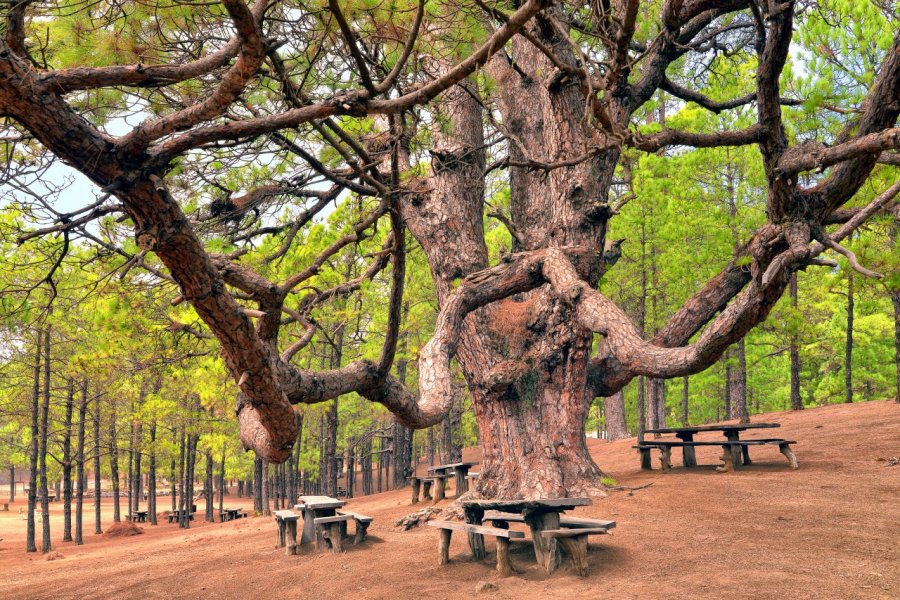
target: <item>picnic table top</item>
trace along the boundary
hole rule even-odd
[[[239,512],[243,509],[239,508],[227,507],[223,507],[223,509],[222,510],[226,512]]]
[[[339,508],[344,506],[346,502],[342,500],[325,496],[300,496],[301,504],[305,505],[308,508],[314,510],[318,509]]]
[[[469,467],[474,466],[480,464],[477,462],[457,462],[455,463],[451,463],[429,467],[429,470],[439,470],[452,469],[462,467]]]
[[[461,502],[465,510],[471,509],[494,510],[508,512],[522,512],[526,510],[533,510],[559,512],[581,506],[589,506],[593,502],[588,498],[550,498],[548,499],[534,499],[530,500],[522,499],[488,500],[473,500]]]
[[[646,429],[645,433],[659,434],[670,433],[692,433],[712,431],[742,431],[747,429],[770,428],[775,428],[780,427],[780,423],[754,423],[732,424],[723,424],[713,424],[694,426]]]

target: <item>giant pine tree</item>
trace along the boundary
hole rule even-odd
[[[388,408],[402,423],[419,429],[441,421],[455,400],[451,361],[456,358],[472,396],[485,458],[478,489],[485,496],[547,496],[598,492],[600,475],[584,444],[584,421],[594,397],[612,395],[635,377],[676,378],[704,370],[767,315],[798,269],[830,263],[819,255],[827,249],[844,254],[855,269],[872,276],[839,241],[891,202],[900,189],[896,183],[863,208],[845,206],[900,144],[900,33],[871,49],[857,67],[858,100],[835,106],[819,100],[823,119],[842,121],[839,135],[795,140],[784,123],[784,108],[809,101],[782,87],[787,64],[804,59],[791,38],[802,19],[825,23],[839,0],[601,0],[589,3],[396,1],[387,5],[343,0],[223,2],[36,2],[9,1],[0,49],[0,113],[14,125],[2,141],[12,163],[36,160],[42,149],[83,173],[103,191],[98,200],[64,212],[43,232],[99,239],[89,221],[120,212],[133,224],[135,244],[109,249],[173,281],[219,341],[225,361],[241,391],[237,409],[243,444],[272,462],[286,461],[297,436],[292,404],[322,402],[353,391]],[[677,149],[757,145],[767,181],[767,221],[739,246],[727,267],[701,287],[651,339],[597,288],[619,253],[606,234],[628,196],[629,154]],[[307,371],[291,361],[316,332],[311,310],[329,298],[352,292],[390,264],[392,288],[381,357],[329,370]],[[440,309],[433,338],[419,350],[417,391],[390,375],[401,319],[407,228],[427,256]],[[310,221],[332,201],[349,193],[366,200],[357,223],[325,250],[286,274],[277,267]],[[306,284],[336,253],[388,224],[392,232],[361,275],[324,290]],[[718,114],[733,111],[732,127],[700,131],[672,127],[651,109],[661,93]],[[722,66],[744,75],[742,95],[719,100],[703,92]],[[507,227],[512,247],[492,265],[484,235],[487,214]],[[892,1],[870,6],[893,28]],[[199,182],[210,205],[197,210]],[[169,275],[152,267],[151,252],[165,265]],[[839,61],[842,48],[822,47]]]

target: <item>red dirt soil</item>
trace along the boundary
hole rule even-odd
[[[717,474],[711,466],[690,470],[677,467],[668,473],[640,471],[633,438],[616,442],[588,441],[598,464],[622,486],[654,485],[634,492],[618,491],[570,514],[618,521],[612,535],[592,537],[589,556],[590,574],[586,579],[573,576],[566,563],[550,577],[536,567],[529,544],[517,544],[511,558],[518,575],[502,580],[493,569],[493,542],[488,538],[489,557],[481,564],[470,561],[465,535],[453,535],[450,566],[437,566],[437,531],[424,526],[404,533],[394,530],[393,521],[411,511],[408,489],[350,500],[348,508],[375,517],[367,542],[338,555],[305,551],[296,557],[274,548],[275,528],[271,518],[256,517],[223,524],[203,524],[202,504],[190,531],[179,530],[176,525],[142,526],[145,535],[113,539],[89,535],[82,546],[61,542],[61,503],[51,504],[54,546],[65,557],[48,563],[42,555],[24,553],[25,521],[18,517],[19,500],[0,520],[0,588],[8,598],[310,598],[466,598],[474,596],[477,583],[488,580],[499,588],[478,596],[526,599],[608,597],[645,598],[899,598],[900,590],[900,468],[886,460],[900,455],[900,403],[872,402],[754,416],[753,420],[782,423],[777,436],[795,440],[800,469],[793,472],[775,446],[750,448],[754,465],[735,473]],[[697,451],[699,463],[714,465],[721,449],[700,447]],[[92,504],[85,507],[85,521],[93,531]],[[232,495],[225,505],[243,504]]]

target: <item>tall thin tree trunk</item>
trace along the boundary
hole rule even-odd
[[[75,531],[74,540],[77,546],[83,544],[83,503],[85,483],[85,475],[84,471],[85,455],[84,449],[85,441],[85,426],[88,394],[87,379],[81,381],[81,399],[79,407],[79,413],[76,454],[76,477],[78,484],[76,498],[75,525]]]
[[[259,456],[255,456],[254,467],[253,487],[251,491],[253,498],[255,511],[259,514],[263,513],[262,495],[263,481],[263,469],[262,460]]]
[[[31,425],[31,438],[29,458],[30,478],[28,492],[28,503],[26,541],[26,552],[37,552],[35,537],[35,513],[37,493],[39,440],[39,421],[40,380],[42,356],[42,330],[38,329],[36,334],[35,349],[35,360],[33,370],[33,381],[31,414],[32,418]]]
[[[790,338],[790,406],[792,410],[799,410],[803,409],[800,378],[801,370],[798,336],[796,331],[792,331]],[[798,282],[796,270],[791,273],[789,285],[789,294],[794,311],[798,310]]]
[[[207,449],[205,453],[206,459],[206,473],[205,482],[206,492],[205,501],[206,503],[205,518],[207,522],[215,522],[214,511],[213,480],[213,469],[214,467],[211,449]]]
[[[624,400],[624,391],[620,390],[613,395],[604,399],[604,412],[606,428],[607,441],[613,441],[628,437],[628,432],[626,420]]]
[[[896,291],[892,293],[892,300],[894,312],[895,338],[895,358],[896,380],[896,390],[895,401],[900,403],[900,291]]]
[[[681,421],[683,426],[688,426],[689,420],[689,377],[685,376],[683,379],[682,398],[682,416]]]
[[[735,346],[738,363],[736,369],[732,369],[733,381],[733,385],[731,389],[731,406],[733,413],[732,418],[736,418],[742,423],[749,423],[749,414],[747,402],[747,368],[746,361],[745,340],[742,338]]]
[[[63,456],[63,510],[64,516],[63,541],[72,541],[72,497],[73,493],[72,470],[74,459],[72,452],[72,421],[74,409],[75,379],[69,376],[66,403],[66,409],[64,425]]]
[[[853,403],[853,388],[852,365],[855,302],[854,293],[854,277],[852,269],[848,269],[847,317],[845,352],[845,403]]]
[[[42,399],[40,433],[39,466],[40,489],[42,510],[42,552],[47,554],[52,548],[50,530],[47,470],[46,462],[49,425],[51,360],[50,328],[49,324],[45,330],[44,341],[44,373]]]
[[[223,512],[224,508],[224,496],[226,489],[226,482],[225,478],[226,472],[225,468],[226,456],[225,450],[223,449],[221,457],[219,483],[218,505],[220,516]]]
[[[187,448],[188,438],[184,422],[181,428],[181,434],[179,452],[178,479],[178,503],[179,527],[182,527],[182,516],[187,507],[185,503],[186,487],[186,463],[188,452]]]
[[[263,459],[262,462],[262,479],[261,492],[262,514],[265,516],[271,516],[270,498],[269,477],[269,465],[267,461]]]
[[[117,400],[113,397],[110,416],[109,458],[111,473],[111,480],[113,496],[114,509],[113,522],[121,522],[120,501],[120,491],[117,435],[116,431],[117,419]]]
[[[148,514],[150,525],[157,525],[157,491],[156,487],[157,481],[156,448],[156,443],[157,423],[155,419],[151,422],[150,429],[149,460],[148,471]]]
[[[101,401],[101,395],[98,394],[94,401],[93,422],[93,460],[94,482],[94,501],[95,523],[95,535],[103,534],[102,526],[101,503],[102,498],[101,489],[101,467],[100,444]]]

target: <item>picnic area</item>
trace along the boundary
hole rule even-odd
[[[730,473],[716,473],[721,447],[697,447],[697,469],[641,470],[634,437],[612,442],[589,440],[589,449],[621,487],[641,489],[610,492],[608,496],[565,513],[574,518],[614,520],[618,525],[607,534],[588,538],[587,577],[578,577],[565,559],[552,575],[536,563],[532,544],[511,543],[510,558],[515,574],[504,578],[495,569],[495,540],[487,536],[485,560],[473,562],[466,534],[454,534],[449,544],[449,565],[439,565],[437,530],[427,526],[399,532],[392,523],[426,502],[411,507],[408,488],[347,500],[346,508],[375,518],[363,544],[346,544],[340,554],[304,549],[294,556],[277,547],[272,517],[254,517],[212,524],[197,520],[188,531],[174,525],[142,526],[144,534],[127,538],[87,537],[85,546],[55,545],[65,558],[48,562],[43,556],[22,554],[23,534],[14,510],[0,513],[0,582],[11,598],[117,598],[134,593],[144,597],[195,597],[246,598],[248,588],[257,596],[304,598],[474,598],[476,586],[485,581],[498,587],[484,597],[525,599],[581,597],[586,589],[602,589],[604,595],[632,598],[690,597],[892,598],[900,583],[897,565],[900,555],[896,542],[900,517],[900,466],[889,466],[900,438],[900,408],[894,402],[872,402],[761,415],[759,420],[779,422],[779,435],[803,442],[797,450],[802,465],[793,471],[776,449],[754,456],[753,466]],[[466,461],[480,462],[477,450],[465,449]],[[52,504],[51,515],[59,519],[59,503]]]

